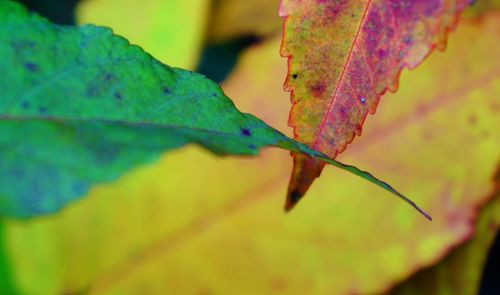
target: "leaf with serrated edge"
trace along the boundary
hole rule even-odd
[[[280,14],[284,19],[284,29],[281,55],[288,58],[289,69],[285,84],[285,90],[290,91],[293,105],[290,114],[289,124],[294,128],[295,139],[333,158],[351,142],[355,135],[361,135],[362,126],[367,114],[375,112],[380,96],[388,90],[396,91],[400,71],[405,67],[414,68],[427,56],[435,46],[444,50],[447,32],[455,25],[458,15],[470,1],[466,0],[443,1],[437,0],[365,0],[361,1],[331,0],[281,0]],[[294,155],[294,167],[290,182],[285,209],[290,210],[306,192],[312,183],[321,173],[325,163],[300,155]]]

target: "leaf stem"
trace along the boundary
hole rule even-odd
[[[287,141],[280,141],[277,146],[288,150],[293,152],[297,152],[308,156],[332,165],[354,174],[390,192],[410,205],[430,221],[432,221],[432,217],[422,209],[414,202],[410,199],[399,192],[386,182],[376,177],[372,174],[366,171],[361,170],[354,166],[345,164],[338,161],[330,158],[326,155],[294,141],[293,142]]]

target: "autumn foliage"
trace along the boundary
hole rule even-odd
[[[0,294],[455,294],[484,294],[483,272],[500,224],[499,172],[500,46],[500,7],[495,0],[473,1],[457,0],[438,1],[236,0],[81,0],[74,12],[76,26],[61,26],[11,0],[0,1],[0,176]],[[392,195],[420,204],[433,219],[431,223]],[[282,198],[287,195],[286,209],[291,210],[306,192],[309,197],[287,215],[282,212]],[[228,73],[220,84],[211,81],[219,71]]]

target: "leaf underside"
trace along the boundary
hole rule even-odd
[[[459,13],[472,1],[464,0],[445,1],[435,0],[367,0],[363,1],[329,0],[283,0],[279,11],[285,21],[281,55],[288,58],[288,74],[284,86],[285,90],[290,91],[293,105],[290,114],[289,125],[294,128],[295,139],[333,158],[339,153],[343,151],[356,135],[361,135],[362,125],[368,113],[374,113],[381,95],[388,91],[397,91],[399,74],[404,67],[413,69],[436,47],[444,50],[448,31],[455,26]],[[291,209],[306,192],[312,183],[320,174],[324,166],[322,162],[303,155],[294,154],[294,168],[289,186],[286,208]]]
[[[92,185],[113,180],[135,166],[153,161],[163,152],[191,143],[198,144],[219,155],[255,155],[262,147],[275,146],[321,159],[366,179],[390,191],[416,207],[413,203],[385,183],[354,167],[343,165],[285,136],[252,115],[241,113],[215,83],[198,74],[165,66],[136,46],[132,46],[123,38],[113,35],[109,29],[88,25],[79,28],[57,26],[38,16],[30,13],[20,5],[10,1],[0,1],[0,68],[4,74],[0,82],[0,215],[26,217],[55,212],[68,203],[86,194]]]

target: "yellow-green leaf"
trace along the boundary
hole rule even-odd
[[[165,63],[175,67],[192,69],[196,66],[204,37],[204,32],[208,19],[211,0],[191,0],[187,1],[169,0],[150,0],[146,1],[136,0],[86,0],[80,2],[77,11],[77,21],[81,24],[89,23],[111,27],[114,32],[127,38],[131,43],[139,45],[156,58]]]
[[[397,295],[440,294],[466,295],[473,294],[479,294],[479,288],[486,260],[491,246],[494,240],[500,226],[500,200],[498,191],[493,200],[482,209],[475,226],[475,230],[469,241],[453,250],[446,258],[431,268],[424,269],[409,279],[403,282],[390,292],[390,294]],[[490,263],[495,263],[493,259]]]

